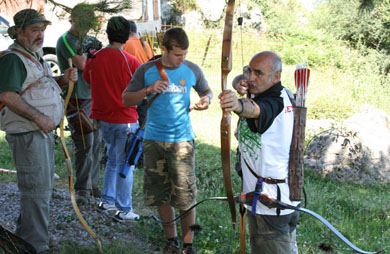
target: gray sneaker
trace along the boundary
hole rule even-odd
[[[122,211],[118,210],[113,218],[115,220],[119,222],[134,221],[139,219],[140,217],[139,215],[132,212],[131,211],[126,213]]]
[[[162,253],[165,254],[179,254],[181,253],[180,244],[179,242],[177,245],[176,245],[174,241],[167,240],[167,241],[163,249]]]
[[[117,209],[116,207],[115,204],[108,204],[104,202],[99,202],[98,207],[97,205],[97,210],[101,212],[112,211],[118,210]]]

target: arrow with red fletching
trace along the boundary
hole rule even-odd
[[[304,107],[305,105],[306,95],[308,90],[310,73],[307,62],[306,61],[303,65],[299,64],[298,63],[294,73],[294,77],[296,89],[296,105],[299,107]]]

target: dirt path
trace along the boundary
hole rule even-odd
[[[73,242],[91,249],[91,253],[97,253],[94,240],[83,227],[77,217],[73,209],[68,191],[63,189],[54,189],[50,209],[50,234],[53,244],[53,253],[57,253],[58,248],[65,244],[70,244]],[[119,240],[128,246],[131,254],[131,249],[144,250],[150,249],[150,246],[140,239],[138,239],[133,232],[135,227],[132,223],[124,224],[115,222],[107,216],[97,211],[95,206],[92,204],[85,206],[79,206],[80,210],[88,224],[98,236],[104,246]],[[15,231],[15,224],[19,210],[19,201],[20,197],[16,183],[0,183],[0,224],[11,231]],[[149,212],[137,206],[136,211],[142,214]]]

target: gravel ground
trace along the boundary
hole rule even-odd
[[[70,196],[68,190],[62,189],[54,189],[50,209],[50,222],[49,229],[53,247],[53,254],[60,246],[73,242],[91,249],[91,253],[97,253],[94,240],[80,223],[74,211],[70,200]],[[80,210],[88,224],[98,236],[104,246],[118,240],[129,246],[130,251],[133,245],[138,249],[150,249],[150,247],[141,240],[136,237],[132,232],[134,226],[131,222],[126,224],[115,222],[110,217],[96,211],[96,206],[92,205],[79,206]],[[15,231],[15,222],[18,216],[19,208],[19,200],[20,196],[17,187],[16,183],[0,183],[0,221],[1,225],[11,231]],[[137,210],[136,206],[136,212],[146,213],[149,211],[142,211],[142,207]]]

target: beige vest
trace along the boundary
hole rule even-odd
[[[25,101],[39,111],[49,117],[58,125],[64,114],[64,103],[62,97],[60,96],[61,90],[52,76],[51,70],[46,62],[38,67],[34,62],[16,51],[10,51],[4,54],[16,54],[22,61],[27,71],[27,75],[22,87],[22,92],[29,85],[40,78],[40,82],[26,91],[22,96]],[[13,133],[18,133],[38,130],[39,128],[34,122],[15,113],[5,106],[0,113],[0,129],[10,134]],[[20,45],[14,43],[9,47],[25,51]]]

